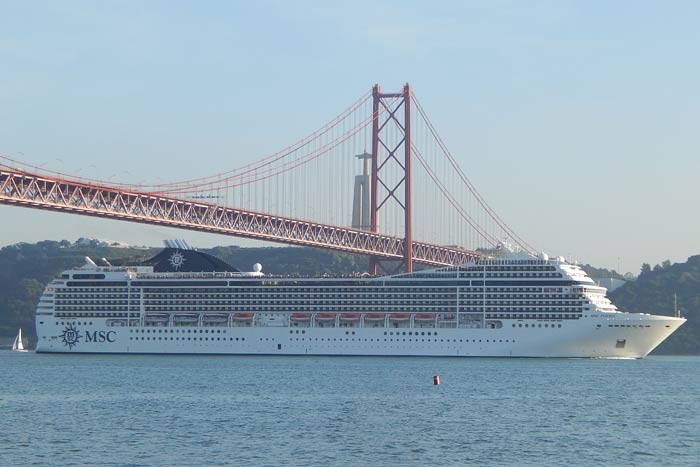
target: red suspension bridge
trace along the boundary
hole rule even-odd
[[[383,262],[394,262],[411,272],[413,263],[437,266],[465,263],[480,255],[477,250],[494,248],[499,240],[506,239],[528,251],[533,251],[490,207],[458,165],[407,83],[400,92],[384,93],[377,84],[351,106],[312,134],[280,151],[251,163],[222,173],[169,183],[125,183],[86,178],[51,170],[9,157],[0,156],[0,204],[85,215],[215,233],[288,244],[323,248],[370,256],[370,273],[376,274]],[[366,165],[364,173],[358,175],[358,158]]]

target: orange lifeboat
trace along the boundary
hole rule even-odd
[[[359,320],[361,315],[358,313],[343,313],[340,315],[340,319],[343,320]]]
[[[336,318],[336,314],[334,313],[320,313],[316,314],[316,319],[327,320],[333,320]]]
[[[291,319],[296,320],[306,320],[310,319],[311,314],[309,313],[295,313],[291,315]]]
[[[457,317],[453,314],[446,314],[442,316],[442,318],[443,320],[448,321],[455,320],[456,318]]]
[[[384,320],[385,318],[385,314],[381,313],[374,313],[372,314],[365,314],[365,320]]]
[[[393,313],[391,314],[390,315],[390,320],[398,321],[402,320],[406,320],[410,319],[410,314],[406,313]]]
[[[433,313],[423,313],[421,314],[416,314],[415,317],[416,320],[434,320],[436,315]]]
[[[235,313],[233,316],[234,319],[241,320],[248,320],[253,318],[254,314],[252,313]]]

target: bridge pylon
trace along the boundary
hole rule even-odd
[[[402,265],[408,273],[412,271],[413,258],[411,182],[411,87],[407,82],[400,93],[382,93],[378,83],[373,88],[372,162],[371,181],[371,230],[379,233],[379,212],[392,203],[404,212],[404,241],[403,256],[399,269]],[[397,168],[402,175],[397,182],[383,177],[383,173],[388,172],[389,165]],[[376,275],[380,261],[385,261],[377,256],[370,256],[369,274]],[[399,134],[398,139],[390,137]]]

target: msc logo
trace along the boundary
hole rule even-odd
[[[70,323],[64,330],[60,336],[65,346],[69,346],[69,351],[74,346],[76,346],[82,337],[79,331]]]
[[[85,343],[102,343],[107,342],[111,343],[115,342],[116,331],[85,331],[83,335],[73,324],[69,324],[60,336],[65,346],[68,346],[70,350],[79,343],[80,343],[83,338]]]
[[[91,334],[88,330],[85,333],[85,342],[95,342],[99,343],[106,342],[111,342],[109,343],[115,342],[115,331],[93,331]]]
[[[186,259],[182,253],[178,250],[172,254],[169,259],[169,261],[171,265],[175,270],[179,270],[179,268],[183,266]]]

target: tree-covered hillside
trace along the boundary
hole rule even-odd
[[[609,295],[614,303],[624,311],[672,315],[674,311],[674,294],[676,294],[678,306],[682,315],[689,320],[666,341],[660,345],[655,353],[676,354],[700,354],[700,255],[690,257],[685,263],[673,264],[666,262],[653,268],[646,264],[642,268],[641,273],[637,279],[614,291]]]
[[[597,268],[591,265],[587,264],[580,264],[581,267],[589,276],[595,280],[598,279],[611,279],[628,280],[634,278],[624,276],[614,270],[610,270],[603,268]]]

